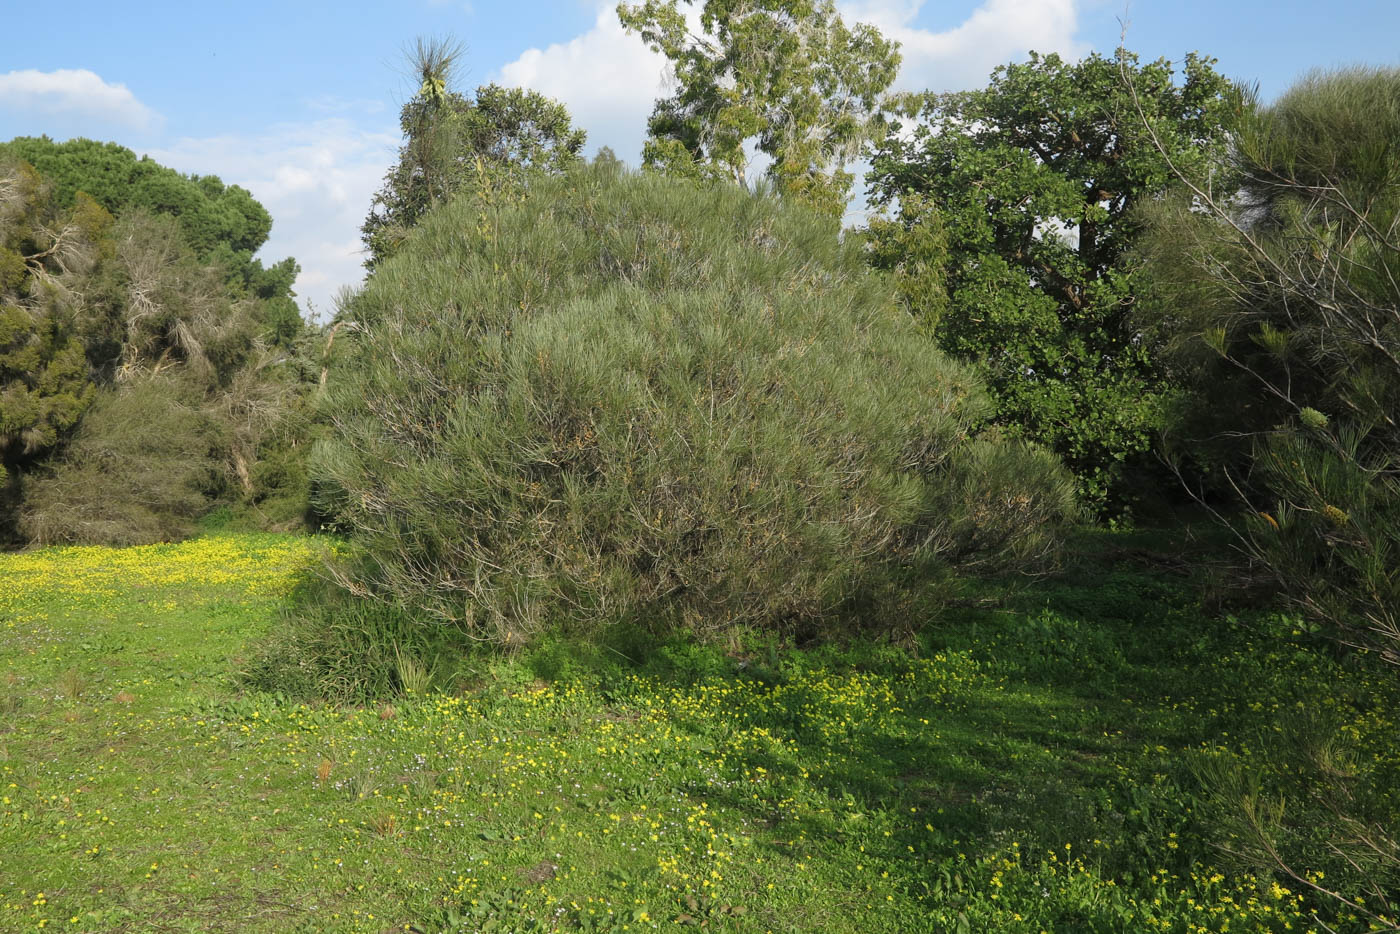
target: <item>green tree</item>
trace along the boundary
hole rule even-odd
[[[211,249],[199,250],[190,239],[190,216],[220,214],[198,199],[225,200],[230,190],[211,176],[194,180],[133,157],[120,147],[19,139],[66,173],[67,189],[50,183],[27,162],[0,162],[0,477],[6,478],[0,517],[6,536],[19,532],[30,541],[131,543],[190,532],[194,518],[221,503],[275,504],[274,525],[306,511],[305,452],[288,434],[288,425],[306,422],[300,399],[310,392],[312,368],[299,365],[304,326],[289,291],[298,269],[292,259],[266,267],[238,259],[266,236],[265,212],[243,193],[223,206],[254,226],[228,221]],[[141,205],[141,191],[124,192],[118,218],[77,186],[89,183],[98,192],[134,165],[136,178],[156,181],[154,207]]]
[[[998,423],[1056,449],[1077,474],[1087,502],[1112,512],[1134,498],[1127,467],[1144,460],[1160,421],[1162,375],[1149,347],[1133,327],[1130,313],[1145,280],[1129,251],[1140,228],[1133,208],[1165,189],[1172,177],[1169,163],[1196,166],[1222,138],[1231,110],[1229,86],[1205,58],[1188,55],[1178,84],[1167,60],[1142,65],[1123,52],[1143,107],[1157,127],[1161,153],[1141,128],[1117,61],[1094,54],[1074,64],[1052,55],[998,68],[984,90],[925,96],[912,135],[895,126],[878,149],[869,178],[877,206],[901,205],[903,227],[940,225],[946,238],[946,292],[921,306],[943,349],[981,364],[993,395]],[[931,209],[942,213],[941,224],[921,219]],[[885,230],[885,262],[893,232]]]
[[[420,40],[412,56],[414,68],[423,84],[401,111],[400,123],[404,138],[397,163],[388,173],[361,230],[368,254],[365,265],[371,269],[397,248],[430,207],[448,199],[455,191],[478,184],[507,185],[520,183],[532,173],[558,173],[578,162],[587,134],[573,126],[566,107],[534,91],[490,85],[479,87],[471,99],[451,89],[450,81],[461,48],[446,40]]]
[[[73,323],[82,303],[76,285],[101,257],[103,240],[112,218],[90,198],[79,196],[67,211],[57,205],[52,190],[33,167],[23,162],[0,163],[0,480],[8,480],[12,471],[50,452],[76,423],[91,402],[94,390],[82,344]]]
[[[1168,440],[1212,473],[1190,480],[1242,495],[1248,520],[1234,523],[1246,547],[1275,578],[1279,590],[1341,642],[1375,651],[1390,664],[1400,664],[1400,302],[1400,69],[1358,69],[1306,77],[1270,107],[1249,100],[1229,150],[1201,172],[1182,168],[1183,188],[1151,210],[1152,236],[1142,242],[1160,289],[1141,309],[1140,322],[1161,335],[1183,375],[1182,399]],[[1160,123],[1146,112],[1145,126],[1160,135]]]
[[[844,212],[853,176],[843,167],[860,156],[865,144],[879,135],[891,100],[888,93],[901,61],[897,46],[868,24],[845,25],[831,0],[705,0],[699,15],[700,35],[692,34],[681,0],[648,0],[618,6],[619,21],[671,61],[679,87],[674,95],[658,101],[649,123],[644,162],[676,174],[745,180],[751,146],[773,160],[766,171],[781,193],[804,201],[828,217],[839,218]]]
[[[226,185],[216,176],[184,175],[119,145],[80,138],[60,143],[45,137],[20,137],[0,145],[0,159],[21,159],[34,166],[51,187],[57,206],[71,209],[81,191],[117,218],[136,210],[176,218],[184,241],[201,261],[221,267],[228,283],[241,294],[251,295],[268,303],[269,330],[289,339],[288,332],[297,328],[287,309],[295,308],[292,284],[299,269],[290,257],[267,268],[253,256],[267,240],[273,222],[267,210],[239,185]]]
[[[230,287],[219,267],[201,262],[185,239],[182,226],[170,216],[132,209],[113,225],[107,270],[90,282],[104,299],[102,323],[115,349],[111,365],[100,370],[95,402],[61,450],[26,473],[18,527],[33,542],[129,544],[178,538],[191,533],[197,518],[220,506],[259,508],[270,499],[280,503],[266,524],[287,525],[304,513],[307,491],[285,425],[302,422],[299,401],[310,392],[310,372],[287,347],[269,347],[263,339],[262,304]],[[300,495],[301,508],[285,500]],[[301,446],[302,465],[309,447]]]

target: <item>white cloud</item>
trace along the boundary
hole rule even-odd
[[[49,72],[27,69],[0,74],[0,108],[26,117],[81,119],[133,129],[147,129],[160,121],[158,115],[143,103],[123,84],[110,84],[93,72],[85,69],[60,69]]]
[[[619,158],[634,164],[639,163],[646,122],[656,99],[662,95],[669,65],[662,56],[649,50],[639,37],[625,32],[617,19],[614,2],[600,5],[593,28],[570,41],[527,50],[519,58],[503,67],[495,78],[505,85],[530,88],[567,104],[575,124],[587,130],[590,151],[605,145],[611,147]]]
[[[1014,60],[1024,60],[1028,51],[1057,52],[1074,58],[1087,52],[1088,44],[1076,39],[1079,0],[986,0],[955,28],[938,32],[918,28],[913,25],[924,3],[920,0],[862,0],[838,5],[848,22],[869,22],[902,45],[903,62],[897,86],[906,90],[958,90],[984,86],[994,66]]]
[[[302,124],[278,125],[262,135],[180,139],[169,147],[147,151],[156,161],[184,172],[219,175],[226,183],[241,185],[268,209],[274,221],[271,235],[259,255],[271,263],[293,255],[303,268],[294,288],[305,312],[308,300],[322,317],[332,312],[332,298],[342,285],[358,285],[364,276],[359,231],[373,196],[395,156],[400,136],[393,129],[365,130],[343,118],[330,118]]]

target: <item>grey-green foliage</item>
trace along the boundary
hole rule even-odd
[[[1288,595],[1341,641],[1378,650],[1392,665],[1400,663],[1400,298],[1400,68],[1358,69],[1308,76],[1271,106],[1250,106],[1235,135],[1231,152],[1176,197],[1154,206],[1148,250],[1160,288],[1138,317],[1172,342],[1181,385],[1199,387],[1183,400],[1173,433],[1178,450],[1189,451],[1210,485],[1243,493],[1251,518],[1240,526],[1242,539]]]
[[[103,389],[63,456],[26,481],[21,527],[28,541],[40,545],[78,543],[129,545],[182,539],[193,532],[197,519],[211,508],[211,501],[227,488],[228,480],[220,452],[225,446],[223,427],[205,410],[203,391],[178,374],[165,374],[116,389]]]
[[[779,626],[823,622],[849,599],[879,586],[896,567],[1011,561],[1030,569],[1046,561],[1072,508],[1071,483],[1051,457],[1016,444],[969,440],[969,426],[986,416],[986,397],[969,369],[946,360],[917,330],[884,278],[867,270],[859,248],[842,245],[818,215],[725,185],[710,186],[596,165],[507,194],[490,184],[427,215],[402,252],[382,263],[352,307],[354,351],[328,385],[332,436],[312,458],[324,506],[352,535],[355,548],[331,570],[347,589],[453,623],[478,637],[511,645],[551,625],[631,618],[711,632],[735,624]]]

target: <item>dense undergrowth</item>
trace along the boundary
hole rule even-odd
[[[1198,587],[1207,567],[1184,544],[1097,533],[1079,542],[1067,573],[1050,582],[969,586],[954,608],[892,628],[921,630],[911,643],[798,649],[758,641],[718,648],[614,632],[589,643],[549,641],[517,655],[466,653],[434,667],[423,643],[381,645],[380,685],[359,683],[360,699],[329,703],[300,695],[294,669],[268,666],[267,633],[316,556],[308,539],[219,535],[172,547],[46,550],[0,557],[0,929],[130,930],[869,931],[1244,931],[1367,930],[1295,881],[1258,871],[1232,855],[1221,774],[1249,774],[1263,796],[1285,795],[1283,854],[1353,896],[1367,884],[1326,848],[1331,822],[1311,800],[1298,761],[1300,729],[1344,739],[1359,801],[1395,826],[1397,686],[1357,658],[1335,659],[1286,618],[1258,612],[1222,618],[1201,611]]]

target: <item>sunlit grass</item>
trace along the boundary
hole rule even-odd
[[[333,706],[240,689],[237,658],[275,622],[278,603],[316,559],[306,539],[248,535],[129,550],[63,549],[0,558],[0,930],[479,930],[638,931],[701,927],[714,931],[1303,931],[1313,928],[1304,894],[1229,867],[1204,841],[1184,757],[1199,749],[1254,756],[1288,706],[1331,702],[1364,751],[1394,758],[1395,704],[1355,702],[1395,694],[1360,672],[1344,691],[1330,662],[1202,621],[1170,585],[1130,572],[1042,589],[1020,601],[1042,609],[968,610],[942,620],[917,656],[887,648],[730,658],[708,649],[670,646],[655,665],[577,668],[545,681],[527,655],[466,690],[416,692],[362,706]]]

